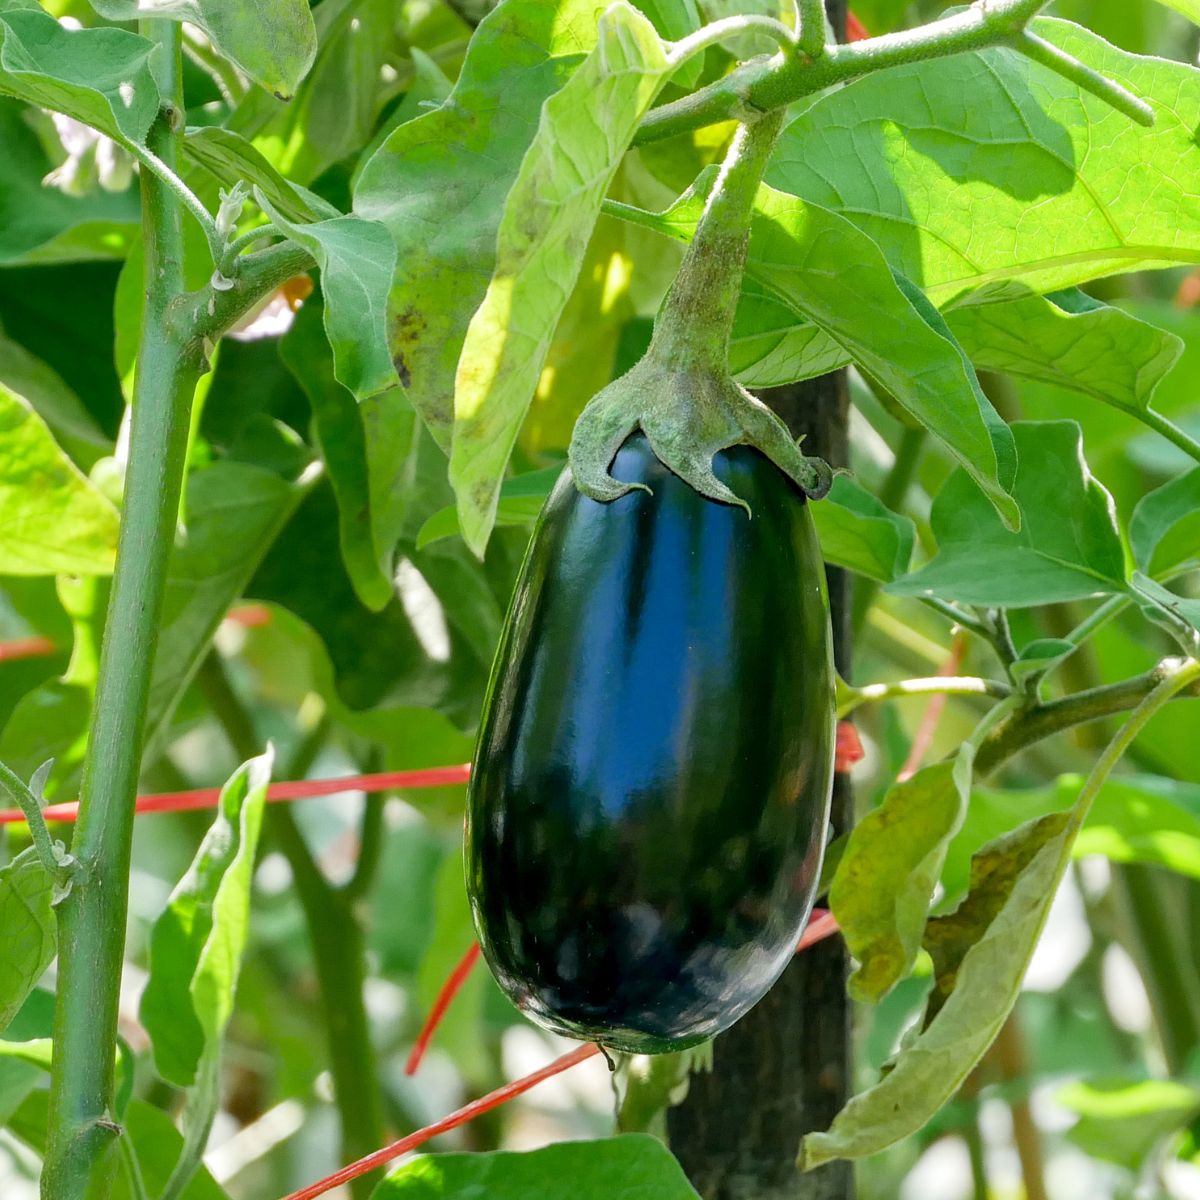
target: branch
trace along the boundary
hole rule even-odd
[[[1104,78],[1055,47],[1050,55],[1039,45],[1031,46],[1025,27],[1049,0],[981,0],[965,10],[914,29],[843,45],[830,46],[816,60],[803,55],[779,56],[767,62],[751,62],[695,93],[653,110],[642,123],[634,142],[641,145],[722,121],[742,118],[749,110],[769,111],[870,72],[914,62],[1002,46],[1014,47],[1057,73],[1092,92],[1142,124],[1153,123],[1152,109],[1122,86]]]
[[[889,683],[879,683],[851,689],[851,696],[839,706],[837,717],[844,718],[866,703],[911,696],[953,695],[960,696],[990,696],[1003,699],[1012,695],[1012,689],[1001,681],[974,677],[935,676],[910,679]]]
[[[981,745],[974,767],[981,776],[993,770],[1015,754],[1033,744],[1068,728],[1114,715],[1135,708],[1167,680],[1175,677],[1180,660],[1168,658],[1148,672],[1121,682],[1096,688],[1020,710],[993,732]],[[1179,694],[1184,698],[1200,697],[1200,687],[1193,682]]]

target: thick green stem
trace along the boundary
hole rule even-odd
[[[1193,459],[1200,463],[1200,443],[1168,419],[1148,408],[1137,414],[1142,422],[1165,438]]]
[[[727,371],[729,339],[740,294],[749,238],[750,221],[761,179],[782,124],[782,111],[744,124],[736,134],[684,260],[657,317],[648,357],[677,370],[697,370],[722,377]]]
[[[349,1162],[377,1149],[385,1141],[377,1063],[364,1001],[365,937],[355,905],[378,860],[378,842],[382,827],[382,806],[377,798],[369,802],[364,821],[363,858],[350,884],[342,889],[331,884],[314,858],[288,805],[273,805],[267,810],[268,830],[291,867],[296,892],[305,915],[323,1007],[333,1088],[342,1128],[342,1156]],[[204,660],[196,680],[236,754],[246,759],[260,752],[260,742],[250,714],[234,690],[215,651]],[[354,1200],[367,1200],[379,1177],[370,1174],[351,1183]],[[307,739],[300,749],[302,754],[314,743]]]
[[[200,366],[168,322],[169,303],[183,290],[183,245],[179,198],[150,171],[141,174],[146,297],[136,381],[123,514],[72,851],[78,863],[71,892],[58,908],[59,966],[47,1154],[42,1185],[44,1200],[77,1200],[107,1194],[119,1131],[113,1116],[114,1067],[120,985],[124,949],[134,808],[149,688],[169,557],[173,546],[185,461],[191,400]],[[168,21],[144,21],[143,33],[159,44],[155,75],[165,103],[181,109],[179,25]],[[162,115],[147,136],[150,147],[168,166],[174,166],[178,137]]]
[[[874,71],[928,59],[1014,44],[1028,23],[1049,0],[990,0],[917,28],[845,45],[830,46],[818,57],[780,55],[768,62],[752,62],[697,92],[653,110],[641,124],[635,143],[643,144],[730,119],[743,119],[752,111],[769,112],[810,95]],[[1116,83],[1095,74],[1060,50],[1048,55],[1040,45],[1021,45],[1020,49],[1145,125],[1154,119],[1149,106]]]
[[[838,717],[844,718],[864,704],[890,699],[912,696],[947,695],[960,696],[991,696],[1003,699],[1011,696],[1012,688],[1001,681],[975,677],[933,676],[934,677],[908,679],[890,683],[871,684],[852,689],[849,697],[838,706]]]

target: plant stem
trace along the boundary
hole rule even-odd
[[[947,676],[934,676],[886,683],[871,684],[853,689],[853,695],[839,707],[838,716],[844,718],[864,704],[888,699],[912,696],[946,695],[969,696],[991,696],[1003,699],[1011,695],[1012,689],[1001,681],[975,677]]]
[[[819,58],[780,55],[768,62],[751,62],[699,91],[653,110],[643,121],[634,143],[643,144],[730,119],[743,119],[748,111],[767,112],[867,73],[909,63],[1011,44],[1049,0],[993,0],[985,5],[979,4],[916,28],[844,45],[830,46]],[[1036,46],[1032,52],[1045,67],[1064,75],[1142,123],[1154,119],[1150,108],[1120,85],[1094,73],[1056,48],[1051,56]]]
[[[736,134],[708,200],[688,251],[660,309],[647,357],[670,365],[672,369],[703,371],[719,377],[727,370],[729,340],[740,292],[749,238],[750,220],[762,175],[782,124],[782,111],[743,124]]]
[[[360,891],[378,860],[376,847],[366,847],[367,832],[364,828],[364,850],[370,860],[343,889],[330,884],[311,852],[290,807],[278,804],[267,809],[268,829],[292,870],[297,895],[305,915],[324,1012],[330,1067],[342,1130],[342,1156],[349,1161],[375,1150],[385,1140],[377,1064],[364,1002],[364,932],[355,908]],[[259,752],[259,740],[250,714],[233,687],[215,650],[208,655],[197,674],[197,683],[235,752],[246,759]],[[366,1200],[378,1179],[364,1176],[352,1182],[351,1191],[356,1200]],[[382,815],[381,801],[374,797],[366,813]],[[301,754],[313,745],[312,738],[301,744]]]
[[[797,31],[799,48],[811,58],[817,58],[825,52],[826,46],[825,6],[823,0],[796,0]]]
[[[47,1148],[41,1194],[48,1200],[76,1200],[108,1194],[120,1131],[113,1117],[114,1068],[119,996],[125,937],[134,807],[150,681],[168,561],[173,544],[185,463],[191,400],[200,366],[167,321],[170,303],[183,289],[183,245],[179,198],[149,170],[140,177],[146,300],[142,326],[122,519],[72,852],[79,863],[71,892],[58,908],[59,968]],[[181,110],[179,24],[164,19],[141,22],[142,33],[160,46],[154,69],[164,102]],[[149,146],[169,166],[174,166],[178,137],[165,115],[160,115],[148,135]]]
[[[1200,442],[1193,438],[1168,419],[1150,409],[1144,409],[1139,415],[1139,420],[1168,440],[1196,461],[1200,463]]]
[[[1013,1140],[1020,1164],[1025,1200],[1048,1200],[1045,1179],[1044,1157],[1038,1128],[1032,1116],[1028,1095],[1020,1094],[1009,1099],[1013,1130]],[[990,1051],[990,1056],[998,1068],[1002,1079],[1008,1085],[1027,1083],[1028,1059],[1016,1009],[1014,1009],[1004,1023]]]
[[[986,774],[1017,753],[1034,743],[1071,727],[1126,711],[1139,705],[1177,669],[1178,660],[1167,660],[1150,671],[1118,683],[1094,688],[1056,700],[1030,706],[1021,710],[992,733],[981,746],[976,761],[976,769],[981,775]],[[1197,694],[1193,685],[1185,690],[1187,695]]]
[[[214,219],[199,199],[187,186],[168,162],[140,143],[130,139],[119,143],[146,169],[153,173],[164,186],[172,191],[180,202],[202,228],[215,265],[219,261],[223,250],[223,241],[217,231]]]

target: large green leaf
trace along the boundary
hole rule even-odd
[[[230,1015],[248,929],[250,893],[257,842],[271,767],[270,753],[242,765],[222,790],[217,814],[191,865],[174,890],[150,937],[150,975],[141,1001],[140,1017],[154,1044],[155,1064],[163,1077],[184,1088],[193,1085],[202,1060],[220,1040]]]
[[[1019,512],[1010,494],[1015,467],[1011,433],[983,394],[971,366],[943,320],[916,288],[894,273],[878,248],[843,216],[765,186],[759,190],[746,267],[749,291],[744,293],[735,327],[731,366],[752,383],[777,382],[796,369],[800,358],[823,371],[851,361],[880,382],[907,411],[928,427],[983,490],[1007,523],[1016,524]],[[665,213],[652,214],[621,207],[620,215],[685,241],[693,234],[716,174],[711,168]],[[811,325],[794,327],[797,316]]]
[[[416,1159],[397,1168],[372,1192],[372,1200],[465,1200],[486,1196],[488,1200],[522,1200],[559,1195],[566,1186],[577,1200],[694,1200],[698,1197],[679,1165],[661,1141],[644,1134],[629,1134],[590,1142],[562,1143],[526,1153],[503,1152],[435,1155]]]
[[[238,66],[250,79],[280,99],[290,98],[311,65],[316,51],[316,30],[307,0],[263,0],[251,5],[239,0],[91,0],[94,8],[111,21],[130,21],[150,16],[188,22],[205,31],[218,53]]]
[[[400,388],[399,380],[387,347],[386,327],[388,295],[395,264],[395,247],[384,225],[349,215],[306,224],[295,224],[281,216],[260,189],[256,194],[261,207],[288,238],[310,252],[320,268],[326,333],[333,351],[335,375],[360,401],[390,388]]]
[[[495,270],[485,298],[470,322],[456,376],[450,477],[456,492],[462,533],[467,544],[481,556],[494,523],[499,491],[516,437],[529,406],[554,332],[578,277],[590,234],[608,186],[641,120],[671,69],[663,44],[651,23],[622,0],[616,0],[600,21],[597,46],[562,89],[544,103],[540,125],[508,197],[498,232]]]
[[[334,376],[334,364],[322,325],[321,305],[306,302],[281,344],[280,355],[312,404],[317,439],[338,501],[341,553],[356,592],[366,606],[378,612],[393,598],[395,549],[414,505],[420,506],[421,456],[427,438],[399,384],[358,402]],[[439,468],[443,466],[440,453],[435,450]]]
[[[1125,591],[1125,558],[1110,495],[1089,471],[1083,458],[1080,426],[1071,421],[1019,423],[1013,426],[1020,461],[1013,491],[1024,519],[1019,534],[1005,529],[991,507],[986,504],[960,468],[947,481],[934,500],[931,522],[939,553],[928,565],[888,586],[892,592],[907,595],[931,595],[972,604],[1028,606]]]
[[[1149,575],[1158,576],[1178,570],[1185,565],[1200,560],[1200,467],[1196,467],[1142,497],[1133,512],[1129,528],[1130,545],[1138,566]]]
[[[0,1032],[8,1026],[54,957],[56,950],[56,927],[52,907],[54,880],[42,865],[34,848],[30,846],[0,870],[0,1015]]]
[[[121,258],[138,229],[138,200],[136,187],[115,194],[99,189],[80,195],[69,195],[42,182],[55,164],[25,119],[26,106],[0,95],[0,162],[4,163],[4,186],[0,191],[0,265],[7,266],[51,261]]]
[[[916,63],[869,76],[820,98],[785,130],[767,177],[772,184],[843,214],[877,242],[892,265],[923,288],[939,307],[976,289],[998,290],[1015,281],[1034,291],[1051,291],[1111,273],[1200,259],[1200,227],[1194,219],[1194,181],[1200,166],[1195,130],[1200,121],[1200,74],[1188,65],[1127,54],[1069,22],[1041,18],[1035,31],[1151,103],[1157,121],[1152,129],[1142,128],[1095,97],[1011,49],[1003,48]]]
[[[1093,1157],[1116,1163],[1135,1171],[1142,1167],[1158,1142],[1188,1126],[1200,1113],[1200,1087],[1182,1080],[1117,1078],[1097,1080],[1079,1080],[1059,1089],[1055,1096],[1056,1103],[1081,1117],[1067,1134],[1071,1141]]]
[[[1161,380],[1176,365],[1184,348],[1181,339],[1117,308],[1096,302],[1081,292],[1073,290],[1044,297],[1032,295],[999,303],[966,305],[947,311],[947,323],[977,366],[1068,388],[1135,415],[1146,410]]]
[[[6,449],[0,459],[0,574],[33,575],[64,573],[91,575],[110,573],[114,564],[118,525],[116,509],[78,470],[56,443],[45,422],[22,396],[0,383],[0,439]]]
[[[388,226],[398,250],[390,346],[412,401],[444,450],[450,449],[455,373],[469,321],[486,293],[496,259],[496,237],[508,193],[537,130],[542,101],[558,90],[595,44],[597,21],[607,4],[595,0],[505,0],[486,17],[472,37],[467,57],[450,98],[440,107],[397,128],[361,171],[355,190],[355,211]]]
[[[109,28],[69,30],[41,9],[0,11],[0,90],[37,106],[61,112],[114,138],[142,141],[158,111],[159,95],[147,61],[154,46],[147,40],[126,31]]]

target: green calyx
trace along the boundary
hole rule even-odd
[[[608,470],[625,439],[640,429],[661,462],[701,494],[713,500],[742,507],[750,514],[749,506],[714,475],[711,461],[717,452],[742,443],[758,448],[812,499],[821,499],[831,488],[833,473],[825,461],[805,456],[779,417],[731,378],[728,368],[728,345],[741,287],[749,240],[750,221],[759,184],[782,123],[781,109],[744,124],[734,139],[687,254],[658,315],[651,344],[641,362],[594,397],[576,423],[568,456],[578,489],[592,499],[610,502],[636,487],[614,478]]]
[[[814,500],[828,494],[834,473],[822,459],[806,457],[779,417],[728,376],[703,369],[680,369],[657,361],[650,353],[637,365],[594,397],[577,421],[568,456],[577,487],[592,499],[608,502],[645,485],[624,483],[610,475],[609,468],[624,441],[638,429],[644,433],[658,459],[699,493],[715,501],[740,506],[750,515],[750,507],[714,475],[711,462],[716,452],[741,443],[757,447]]]

